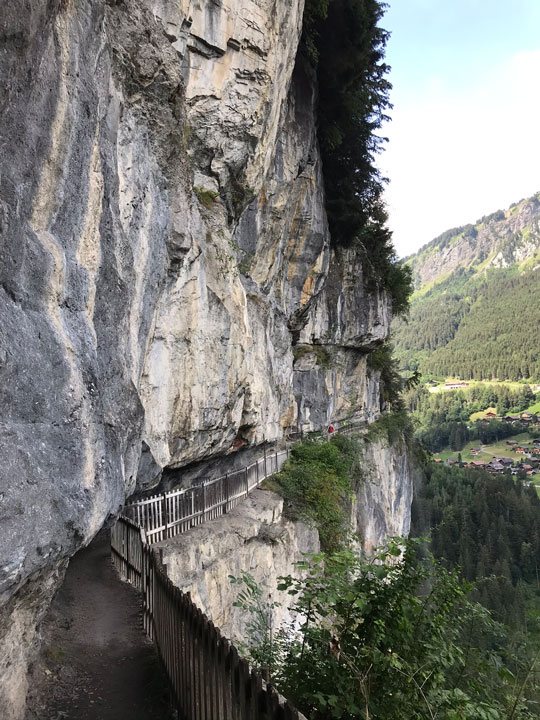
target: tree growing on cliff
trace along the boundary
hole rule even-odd
[[[367,268],[372,270],[373,280],[387,288],[392,296],[394,314],[406,311],[412,285],[410,269],[398,262],[393,246],[382,196],[384,181],[374,161],[386,139],[376,133],[387,118],[386,111],[391,108],[389,97],[391,85],[386,78],[389,67],[384,63],[385,48],[389,33],[378,25],[387,6],[378,0],[307,0],[304,15],[303,47],[316,71],[319,96],[317,114],[326,198],[326,207],[332,240],[339,247],[355,245],[365,250]]]

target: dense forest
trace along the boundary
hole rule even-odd
[[[450,569],[457,570],[465,581],[471,582],[474,588],[471,597],[480,603],[507,629],[499,639],[492,638],[490,642],[503,648],[506,667],[511,672],[515,671],[514,663],[510,658],[514,652],[528,666],[529,688],[524,688],[524,694],[535,708],[539,701],[538,667],[540,640],[540,502],[535,488],[513,478],[509,474],[493,476],[481,471],[473,471],[428,463],[417,485],[412,510],[411,536],[428,536],[430,551]],[[472,625],[467,632],[474,636],[477,632]],[[486,643],[486,636],[477,638],[477,642]]]
[[[443,559],[451,567],[459,567],[464,579],[476,582],[475,596],[506,625],[524,630],[529,628],[529,612],[533,610],[540,614],[540,501],[535,488],[509,475],[490,475],[483,471],[473,471],[429,463],[425,469],[423,479],[416,488],[412,511],[412,536],[421,536],[431,532],[431,548],[436,557]]]
[[[471,270],[460,270],[412,302],[409,319],[396,324],[394,331],[396,353],[404,369],[419,370],[426,377],[442,377],[454,376],[466,379],[540,379],[540,324],[539,320],[540,298],[540,268],[519,274],[515,268],[503,269],[492,269],[479,276]]]

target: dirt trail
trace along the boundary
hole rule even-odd
[[[120,581],[111,563],[108,533],[102,533],[85,549],[79,552],[70,562],[64,583],[57,595],[45,622],[42,656],[33,673],[33,688],[30,694],[26,720],[169,720],[173,717],[169,709],[167,683],[153,645],[146,638],[142,630],[140,596],[131,586]]]

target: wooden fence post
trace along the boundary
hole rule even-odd
[[[127,579],[129,583],[129,564],[130,560],[129,533],[129,526],[125,525],[124,533],[125,541],[126,553],[125,570],[124,574],[126,579]]]
[[[192,601],[189,593],[182,593],[168,577],[163,560],[163,551],[151,549],[145,530],[128,519],[120,518],[112,533],[112,547],[115,561],[124,561],[123,569],[142,594],[143,618],[146,633],[154,641],[169,678],[180,720],[294,720],[298,720],[298,712],[288,703],[281,705],[276,691],[269,682],[268,670],[261,671],[267,682],[265,688],[261,674],[250,671],[248,663],[239,657],[237,649],[221,635],[219,631]],[[225,477],[228,503],[230,499],[229,473]],[[249,471],[245,468],[245,480],[249,488]],[[169,525],[171,518],[170,512],[165,524]],[[159,509],[159,495],[155,506]]]
[[[206,519],[207,503],[207,492],[206,481],[204,481],[203,486],[203,523]]]
[[[168,539],[168,524],[167,501],[167,497],[164,492],[161,497],[162,511],[162,516],[164,527],[164,539]]]

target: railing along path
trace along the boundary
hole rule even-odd
[[[157,551],[146,542],[145,531],[128,518],[120,517],[112,528],[111,545],[113,562],[122,578],[130,582],[142,593],[144,631],[155,643],[169,680],[179,720],[306,720],[303,716],[268,683],[241,658],[237,650],[191,600],[189,593],[184,593],[172,583],[160,561]]]
[[[291,452],[288,448],[265,456],[244,468],[193,488],[177,490],[133,503],[125,508],[125,514],[118,519],[111,531],[111,546],[113,562],[121,577],[135,586],[142,594],[144,630],[155,643],[169,679],[180,720],[306,720],[301,714],[240,657],[237,650],[191,600],[189,593],[184,593],[172,583],[152,544],[186,531],[190,528],[226,513],[270,475],[280,470]],[[347,422],[334,427],[335,432],[347,434],[365,423]]]
[[[174,490],[166,493],[154,495],[127,505],[122,514],[145,529],[147,542],[151,544],[159,542],[184,532],[197,525],[227,513],[271,475],[280,471],[290,454],[290,446],[285,449],[266,454],[261,458],[245,467],[191,488]],[[348,434],[366,423],[352,420],[339,422],[334,427],[334,432],[340,434]],[[294,433],[300,440],[302,433]]]

